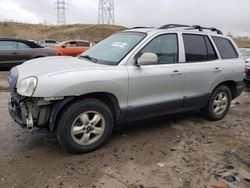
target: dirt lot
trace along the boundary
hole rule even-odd
[[[0,187],[13,187],[17,188],[36,187],[49,188],[62,187],[73,188],[77,187],[131,188],[209,188],[215,185],[227,185],[231,188],[250,188],[250,92],[245,92],[234,102],[228,115],[224,120],[217,122],[211,122],[204,119],[198,114],[187,114],[176,116],[157,118],[153,120],[134,123],[117,128],[106,146],[95,152],[83,155],[71,155],[63,151],[57,141],[55,135],[44,132],[30,134],[16,125],[8,115],[7,104],[9,93],[0,91]],[[7,74],[1,74],[0,79],[6,79]]]

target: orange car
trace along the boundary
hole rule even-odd
[[[49,46],[48,48],[52,49],[57,50],[58,55],[65,56],[76,56],[82,53],[87,50],[94,45],[96,44],[87,41],[81,40],[71,40],[69,41],[65,41],[58,44],[54,46]]]

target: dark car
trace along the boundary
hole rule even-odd
[[[4,70],[9,69],[26,61],[32,59],[36,58],[49,56],[53,56],[57,55],[57,51],[49,49],[42,47],[39,45],[31,41],[19,39],[7,38],[0,38],[0,70]]]

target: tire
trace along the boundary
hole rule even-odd
[[[206,118],[213,121],[217,121],[223,119],[228,112],[231,104],[232,96],[231,91],[228,86],[222,85],[218,87],[217,87],[212,94],[208,103],[203,112]]]
[[[93,151],[99,148],[105,144],[110,136],[112,132],[113,128],[113,117],[111,112],[109,108],[102,102],[96,99],[87,99],[83,100],[80,100],[67,107],[62,113],[58,122],[57,127],[57,137],[59,142],[64,149],[70,153],[81,154]]]

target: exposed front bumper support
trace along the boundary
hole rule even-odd
[[[8,107],[9,108],[9,112],[13,120],[22,127],[27,129],[30,132],[34,131],[37,128],[45,128],[47,123],[48,123],[50,110],[51,103],[46,102],[42,99],[36,98],[31,98],[23,97],[15,93],[12,93],[11,96]]]

